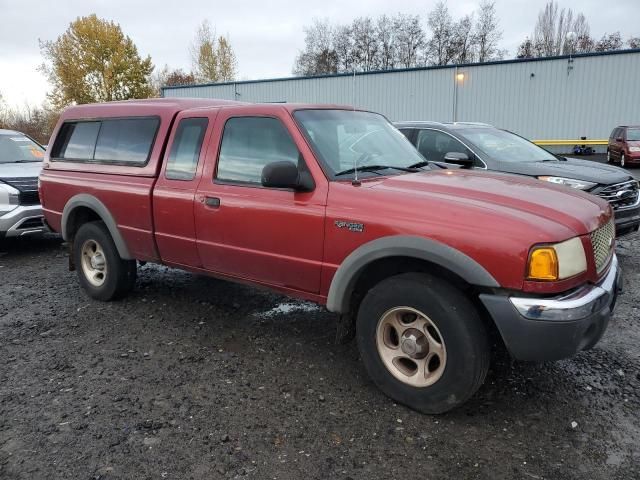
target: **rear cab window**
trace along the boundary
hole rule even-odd
[[[158,117],[110,118],[82,121],[70,121],[63,124],[53,146],[51,157],[52,161],[64,161],[142,166],[147,164],[160,122]]]
[[[167,162],[165,177],[170,180],[176,180],[187,181],[192,180],[195,176],[196,171],[204,138],[208,124],[208,118],[185,118],[180,121],[171,148]]]

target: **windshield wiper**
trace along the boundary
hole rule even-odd
[[[420,161],[409,166],[408,168],[421,168],[429,165],[430,162],[428,161]]]
[[[361,172],[376,172],[376,174],[378,170],[392,169],[409,172],[417,172],[416,168],[408,167],[402,167],[387,165],[368,165],[359,167],[347,169],[339,172],[333,176],[340,176],[355,173],[356,171]]]

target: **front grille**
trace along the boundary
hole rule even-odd
[[[590,236],[597,272],[601,273],[608,261],[614,249],[615,227],[613,219],[606,224],[592,232]]]
[[[593,193],[608,201],[615,210],[635,205],[638,201],[640,193],[637,180],[632,180],[607,186],[594,192]]]
[[[38,191],[38,177],[20,177],[16,178],[3,178],[1,181],[19,190],[19,205],[37,205],[40,203]]]
[[[39,195],[37,190],[35,191],[21,191],[19,195],[19,204],[27,206],[28,205],[36,205],[40,204]]]

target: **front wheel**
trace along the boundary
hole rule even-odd
[[[620,163],[621,167],[625,167],[625,155],[626,154],[622,153],[620,159]]]
[[[80,284],[88,295],[97,300],[106,301],[120,297],[132,290],[135,283],[137,271],[135,260],[125,260],[121,258],[107,228],[103,222],[90,222],[82,225],[75,236],[73,243],[73,256]]]
[[[606,156],[607,162],[608,163],[612,163],[611,155],[610,150],[607,150]]]
[[[450,284],[427,274],[408,273],[392,277],[381,282],[366,294],[360,306],[357,318],[357,336],[359,348],[364,365],[372,379],[383,392],[395,400],[423,413],[434,414],[446,412],[460,405],[470,398],[483,383],[489,367],[490,347],[486,330],[475,308],[468,298]]]

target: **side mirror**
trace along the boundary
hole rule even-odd
[[[444,159],[445,162],[459,165],[463,168],[469,168],[473,165],[473,161],[469,157],[467,154],[459,152],[449,152],[445,154]]]
[[[616,140],[618,142],[622,142],[623,140],[623,138],[621,137],[617,137]]]
[[[312,191],[315,185],[310,174],[306,172],[300,172],[297,165],[290,161],[277,161],[268,164],[262,169],[261,183],[263,187],[278,188],[286,188],[293,189],[297,191]]]

